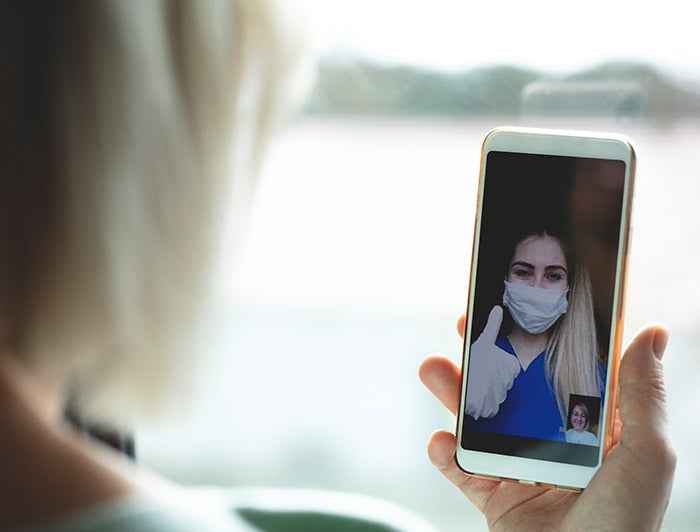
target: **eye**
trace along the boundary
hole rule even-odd
[[[567,281],[566,280],[566,276],[563,274],[559,272],[550,272],[546,274],[546,279],[551,282]]]
[[[522,267],[515,267],[511,272],[514,276],[518,278],[523,279],[529,278],[531,274],[530,270]]]

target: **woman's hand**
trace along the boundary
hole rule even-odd
[[[485,328],[477,339],[471,346],[470,365],[471,369],[468,378],[468,389],[465,408],[466,413],[476,419],[493,417],[498,413],[500,405],[506,399],[508,390],[512,387],[514,380],[521,371],[521,367],[518,358],[508,353],[496,345],[497,336],[503,319],[503,309],[496,304],[490,312]]]
[[[663,373],[661,359],[668,340],[667,330],[662,326],[648,326],[636,336],[627,349],[621,363],[619,396],[614,445],[587,488],[580,494],[530,486],[509,482],[492,481],[469,476],[459,469],[455,462],[456,437],[446,430],[435,431],[428,444],[428,454],[432,463],[484,513],[491,530],[539,530],[543,529],[596,530],[657,530],[660,526],[669,500],[676,459],[668,431]],[[419,371],[420,378],[430,391],[454,414],[458,409],[461,369],[444,355],[431,355],[422,362]],[[464,315],[457,324],[461,335],[464,330]]]

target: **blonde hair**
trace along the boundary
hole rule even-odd
[[[58,3],[16,2],[5,7],[0,25],[1,84],[0,151],[4,168],[0,183],[0,325],[4,343],[28,369],[46,381],[68,383],[85,413],[98,419],[126,425],[136,411],[142,413],[181,381],[202,310],[230,196],[245,199],[267,136],[306,80],[302,34],[279,12],[284,2],[253,0],[105,0]]]
[[[602,384],[599,375],[599,359],[598,355],[591,284],[589,275],[582,262],[578,260],[574,264],[573,280],[570,285],[567,311],[556,324],[549,339],[545,356],[545,372],[547,379],[552,385],[560,414],[562,419],[563,427],[567,427],[567,405],[571,394],[600,397]]]

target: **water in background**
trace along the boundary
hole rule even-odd
[[[416,367],[425,354],[438,350],[459,358],[460,344],[453,324],[464,308],[481,139],[497,122],[356,119],[305,120],[289,128],[274,145],[260,183],[249,229],[222,295],[224,304],[200,373],[200,393],[178,420],[143,428],[137,437],[140,460],[183,482],[245,485],[316,487],[377,495],[410,508],[446,531],[485,528],[481,515],[427,463],[425,444],[434,428],[453,428],[453,420],[417,381]],[[666,522],[667,529],[688,530],[700,527],[697,511],[700,430],[694,421],[700,409],[700,395],[694,392],[700,361],[693,350],[700,338],[699,286],[694,275],[700,252],[696,237],[700,230],[700,161],[696,147],[700,124],[688,123],[660,126],[633,122],[612,124],[572,124],[576,127],[612,129],[629,134],[636,142],[639,157],[625,338],[648,321],[663,321],[673,334],[665,360],[673,432],[679,455],[676,483]]]

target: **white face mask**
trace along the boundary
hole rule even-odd
[[[555,290],[536,287],[518,283],[510,283],[505,281],[505,290],[503,296],[503,304],[509,311],[515,322],[523,329],[531,334],[539,334],[550,328],[562,314],[566,312],[568,304],[567,297],[568,290]]]

